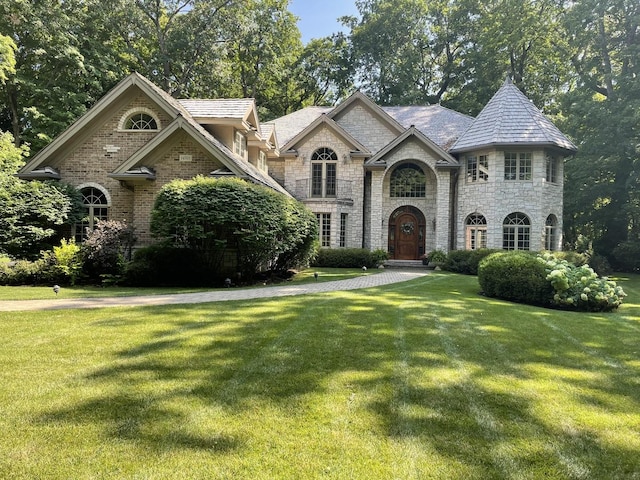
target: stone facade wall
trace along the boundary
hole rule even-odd
[[[389,218],[394,211],[403,206],[412,206],[418,209],[424,216],[426,221],[425,242],[425,253],[438,247],[447,250],[448,220],[443,221],[438,217],[445,214],[442,211],[442,204],[449,204],[448,187],[448,172],[445,176],[435,170],[436,158],[433,153],[426,149],[417,140],[409,140],[393,151],[385,158],[387,166],[383,172],[373,172],[381,176],[378,183],[372,186],[371,198],[380,198],[379,209],[371,208],[371,225],[381,225],[379,237],[370,239],[371,248],[377,248],[388,249],[388,230]],[[426,176],[426,196],[420,198],[390,197],[390,180],[392,172],[402,163],[412,163],[421,167]],[[445,238],[444,245],[441,239]]]
[[[350,158],[351,147],[329,127],[323,126],[311,135],[305,138],[303,143],[297,146],[298,158],[284,158],[284,184],[285,188],[315,213],[331,213],[331,246],[336,248],[339,244],[340,224],[340,215],[346,212],[348,220],[346,232],[346,247],[355,248],[361,248],[363,244],[363,221],[364,173],[363,160]],[[318,149],[324,147],[332,149],[337,155],[336,175],[338,183],[338,198],[311,198],[311,156]],[[278,162],[270,162],[270,171],[275,178],[279,174],[277,170]]]
[[[396,138],[397,134],[390,129],[391,128],[373,115],[371,111],[363,105],[356,103],[353,107],[342,113],[335,120],[338,124],[351,134],[355,139],[370,150],[371,152],[376,153]]]
[[[487,181],[468,182],[465,175],[466,169],[464,158],[460,158],[462,166],[457,184],[456,245],[457,249],[466,249],[465,223],[468,216],[475,213],[483,214],[487,222],[487,247],[500,249],[503,245],[503,222],[508,215],[515,212],[521,212],[529,217],[531,223],[530,250],[544,250],[544,235],[546,218],[551,214],[555,214],[559,222],[558,233],[561,229],[563,188],[562,183],[548,185],[546,181],[546,152],[542,150],[532,150],[532,180],[522,181],[504,180],[504,153],[501,149],[482,152],[474,152],[475,155],[488,155],[489,176]],[[557,243],[559,248],[561,240],[559,234]],[[558,177],[562,179],[562,168]]]

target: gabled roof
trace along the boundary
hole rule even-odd
[[[171,137],[178,131],[183,131],[198,143],[203,148],[216,158],[229,170],[238,176],[269,187],[289,196],[288,192],[271,177],[258,169],[230,150],[206,130],[191,118],[179,116],[171,124],[164,128],[149,142],[130,157],[108,176],[122,180],[137,169],[150,166],[145,165],[145,161],[151,153],[162,148]]]
[[[258,169],[234,153],[201,126],[183,104],[138,73],[133,73],[121,81],[71,126],[57,137],[20,170],[18,174],[21,178],[59,178],[59,174],[51,166],[59,152],[64,152],[66,147],[87,135],[99,117],[132,88],[138,88],[154,102],[173,120],[170,124],[161,129],[155,137],[130,157],[114,171],[110,173],[111,177],[122,180],[131,179],[155,179],[155,174],[144,162],[148,154],[162,148],[168,138],[178,130],[184,131],[238,176],[267,186],[287,195],[289,193],[271,177]],[[217,105],[224,109],[223,115],[237,115],[242,121],[251,123],[252,131],[261,134],[253,99],[238,100],[204,101],[208,106]],[[193,108],[200,107],[202,103],[194,103]],[[210,113],[210,118],[221,114]]]
[[[321,126],[325,126],[332,130],[336,135],[340,137],[355,150],[364,153],[369,153],[369,150],[359,142],[342,127],[327,115],[323,114],[305,128],[289,141],[282,149],[282,150],[286,151],[294,148],[296,144],[312,133]]]
[[[504,84],[484,108],[468,129],[456,142],[450,151],[457,153],[490,146],[544,146],[555,147],[569,153],[577,151],[575,145],[567,138],[559,130],[511,81],[508,77]]]
[[[435,156],[440,158],[436,161],[436,166],[440,168],[455,168],[459,167],[459,162],[438,145],[418,130],[415,126],[411,126],[386,146],[378,152],[365,163],[365,167],[374,169],[387,167],[384,159],[387,155],[399,147],[408,140],[414,138],[420,143],[428,149],[434,152]]]
[[[30,178],[30,173],[53,163],[58,153],[88,132],[89,128],[104,111],[108,110],[117,99],[133,88],[138,88],[144,93],[172,118],[180,114],[188,114],[184,108],[172,97],[140,74],[134,72],[122,80],[105,95],[90,109],[74,123],[37,154],[17,173],[20,178]]]
[[[345,112],[356,103],[361,103],[392,130],[399,134],[406,129],[392,117],[381,107],[374,102],[367,96],[359,91],[356,91],[343,102],[326,115],[333,119],[337,119],[343,112]]]

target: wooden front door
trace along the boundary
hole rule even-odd
[[[412,213],[404,213],[396,219],[395,234],[396,241],[395,250],[395,258],[401,260],[413,260],[417,258],[418,246],[418,236],[419,230],[417,218]]]

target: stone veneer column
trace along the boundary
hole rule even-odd
[[[436,219],[435,248],[447,252],[449,251],[450,221],[450,174],[449,170],[436,170],[437,179],[436,214]],[[429,218],[426,222],[429,223]]]
[[[387,247],[383,243],[382,232],[383,234],[383,202],[383,188],[384,170],[373,170],[371,177],[371,184],[370,237],[371,250],[379,249],[387,250]]]

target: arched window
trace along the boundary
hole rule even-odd
[[[144,130],[147,131],[160,130],[160,122],[152,110],[142,107],[134,108],[128,111],[121,117],[118,128],[119,130],[140,131]]]
[[[426,176],[421,168],[414,164],[408,163],[400,166],[392,172],[390,182],[390,197],[403,197],[408,198],[425,197],[426,193]]]
[[[547,250],[552,251],[557,249],[557,217],[552,214],[547,217],[545,224],[545,236],[544,234],[545,248]]]
[[[125,122],[124,128],[128,130],[157,130],[157,123],[155,119],[150,115],[145,113],[137,113],[130,116]]]
[[[87,233],[96,227],[98,220],[108,220],[108,208],[109,202],[105,192],[96,187],[91,186],[81,189],[82,199],[84,210],[84,215],[81,222],[75,224],[75,235],[76,243],[82,242],[86,237]]]
[[[337,194],[337,162],[338,158],[336,152],[329,148],[323,147],[318,149],[312,154],[311,159],[312,176],[311,183],[311,193],[312,197],[335,197]]]
[[[477,212],[468,216],[465,224],[466,250],[473,250],[487,248],[487,223],[485,217]]]
[[[503,223],[503,250],[530,250],[530,220],[524,213],[516,212],[507,216]]]

